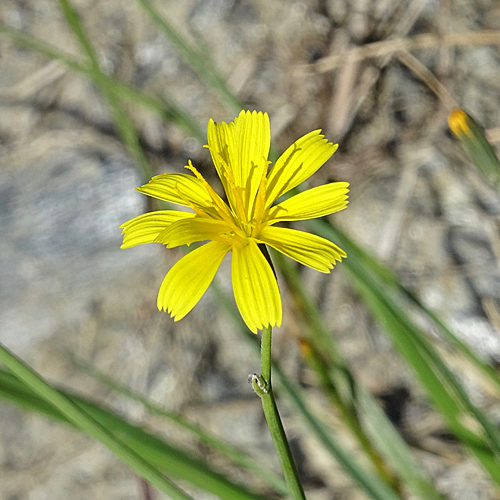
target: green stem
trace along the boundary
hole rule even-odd
[[[296,270],[282,255],[275,252],[273,258],[279,266],[301,313],[306,321],[310,326],[310,332],[304,331],[308,348],[302,350],[305,360],[317,374],[320,381],[333,404],[338,410],[343,421],[356,438],[361,446],[373,463],[380,477],[396,491],[399,491],[399,482],[376,449],[364,430],[357,411],[357,394],[359,390],[358,385],[344,358],[333,341],[327,329],[317,307],[304,290]]]
[[[274,445],[279,458],[284,477],[293,500],[305,500],[305,496],[287,439],[281,420],[272,390],[271,379],[271,350],[272,328],[268,327],[262,331],[261,354],[261,376],[254,375],[252,378],[252,385],[255,391],[262,401],[265,416]]]
[[[261,338],[261,374],[267,383],[271,386],[271,357],[272,335],[272,328],[268,327],[263,330]]]

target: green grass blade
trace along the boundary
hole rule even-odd
[[[206,84],[217,92],[232,109],[235,112],[239,112],[243,107],[242,103],[228,88],[225,80],[219,73],[214,65],[207,59],[206,55],[201,54],[190,46],[187,42],[168,21],[152,4],[149,0],[136,0],[150,18],[161,30],[165,35],[175,46],[178,52],[186,62],[202,79]]]
[[[458,351],[488,380],[500,390],[500,374],[491,366],[479,358],[477,354],[464,342],[457,337],[444,323],[439,317],[422,303],[411,291],[404,287],[394,274],[386,267],[375,259],[355,243],[344,233],[334,226],[328,225],[326,230],[331,238],[339,244],[348,253],[348,259],[345,263],[348,267],[352,265],[354,261],[363,265],[369,270],[371,274],[383,282],[383,284],[390,287],[396,291],[401,293],[411,302],[429,319],[437,326],[443,337],[448,343]],[[308,221],[314,230],[321,230],[325,221]]]
[[[466,421],[467,411],[473,406],[465,392],[456,390],[460,385],[449,371],[432,347],[425,342],[423,334],[406,316],[380,289],[380,283],[371,283],[366,274],[361,277],[352,272],[351,277],[359,293],[377,321],[381,324],[390,335],[395,345],[407,362],[414,370],[422,384],[426,389],[434,405],[445,418],[450,429],[476,456],[488,471],[493,479],[500,485],[500,470],[495,452],[497,446],[492,425],[484,414],[478,420],[490,438],[491,432],[494,439],[488,440],[465,427],[462,423]],[[477,408],[473,413],[477,416],[481,413]]]
[[[285,483],[281,477],[272,472],[269,468],[253,459],[245,453],[188,421],[181,416],[164,408],[138,393],[131,390],[104,374],[87,363],[70,354],[70,358],[73,363],[94,379],[102,383],[111,389],[135,401],[140,403],[151,412],[167,419],[190,433],[206,445],[222,453],[236,464],[258,476],[265,481],[278,492],[284,495],[289,494]]]
[[[193,498],[185,493],[166,478],[158,469],[110,432],[107,428],[97,421],[76,403],[49,385],[36,373],[4,347],[0,344],[0,359],[11,372],[37,395],[42,399],[49,402],[70,422],[105,445],[125,463],[135,470],[141,476],[161,491],[169,495],[174,500],[193,500]]]
[[[407,297],[412,298],[415,303],[420,304],[410,292],[406,291],[389,272],[384,270],[381,265],[366,255],[359,263],[357,257],[360,252],[359,247],[352,257],[350,261],[346,261],[346,267],[367,283],[378,293],[386,307],[391,307],[406,329],[425,352],[425,356],[431,360],[443,379],[455,393],[458,401],[475,416],[478,421],[483,427],[491,442],[496,454],[500,456],[500,432],[478,408],[473,405],[464,389],[433,347],[431,343],[426,339],[426,335],[418,328],[414,324],[408,316],[384,290],[383,283],[389,280],[400,290],[404,290]],[[498,386],[500,382],[498,375],[493,369],[477,358],[467,346],[456,338],[441,322],[437,321],[447,339],[465,355],[467,359],[483,372],[492,381]],[[424,308],[423,310],[430,317],[437,320],[436,316]],[[381,283],[376,279],[380,276],[385,281]],[[338,237],[337,231],[329,236]],[[346,237],[342,243],[346,243]]]
[[[500,440],[500,433],[493,423],[471,402],[466,392],[453,374],[426,338],[425,334],[417,327],[392,297],[384,284],[384,280],[390,280],[391,274],[365,252],[361,253],[349,239],[324,220],[313,220],[306,223],[315,232],[338,243],[350,255],[342,264],[342,268],[348,272],[353,284],[372,314],[391,336],[395,345],[415,372],[439,411],[445,418],[450,428],[457,436],[481,462],[496,483],[500,485],[500,467],[497,462]],[[465,427],[461,422],[472,415],[483,429],[485,435],[479,435]]]
[[[273,363],[273,372],[277,376],[279,383],[279,387],[286,392],[289,400],[321,443],[337,460],[344,469],[369,496],[375,500],[401,500],[401,497],[396,493],[376,475],[372,471],[365,468],[346,450],[340,444],[336,439],[332,429],[328,427],[317,418],[308,408],[304,398],[301,395],[301,390],[296,384],[292,383],[282,371],[277,363]]]
[[[88,37],[76,11],[68,0],[60,0],[61,9],[68,23],[85,54],[89,60],[94,82],[96,83],[108,104],[115,126],[119,133],[129,153],[140,168],[145,180],[150,179],[154,173],[153,169],[142,149],[135,126],[122,106],[119,99],[114,91],[110,82],[103,76],[98,59],[97,55]]]
[[[411,329],[419,333],[414,336],[424,345],[430,354],[436,351],[426,339],[424,332],[417,328],[407,314],[402,311],[388,292],[387,285],[394,290],[402,292],[405,297],[410,299],[423,312],[439,326],[446,340],[455,347],[478,369],[492,382],[500,388],[500,377],[493,368],[485,363],[477,357],[470,348],[459,339],[427,308],[408,290],[402,286],[392,272],[386,268],[358,246],[342,232],[325,221],[315,220],[307,222],[311,229],[336,242],[348,252],[348,258],[341,264],[344,268],[364,282],[373,290],[377,291],[387,304],[393,304],[399,315]]]
[[[164,89],[162,97],[152,97],[121,81],[107,75],[103,74],[99,77],[106,80],[116,94],[148,109],[159,115],[165,121],[174,123],[181,127],[188,133],[202,141],[206,140],[205,130],[170,96],[166,95]],[[13,28],[0,24],[0,35],[11,40],[19,46],[29,49],[46,57],[51,60],[59,61],[71,70],[94,81],[95,76],[90,66],[80,62],[72,56],[49,44]]]
[[[387,461],[398,474],[410,491],[422,500],[444,500],[444,498],[436,489],[422,470],[417,460],[415,459],[406,443],[390,423],[385,414],[374,399],[373,396],[366,391],[361,391],[358,395],[358,399],[364,415],[364,423],[377,447],[385,457]]]
[[[194,486],[217,495],[224,500],[263,500],[263,498],[230,481],[199,460],[192,457],[187,453],[167,443],[158,437],[126,421],[112,412],[84,398],[75,395],[63,390],[56,391],[81,408],[96,421],[114,434],[127,445],[156,467],[172,476],[190,483]],[[44,397],[40,396],[27,385],[10,373],[0,369],[0,397],[27,409],[45,414],[50,417],[77,427],[67,416]]]

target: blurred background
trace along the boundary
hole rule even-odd
[[[234,325],[210,290],[197,307],[178,324],[156,309],[156,294],[166,271],[182,254],[154,244],[122,251],[119,224],[150,209],[147,198],[133,190],[153,173],[180,172],[189,158],[210,181],[216,178],[203,137],[208,119],[231,121],[239,112],[238,104],[225,102],[187,62],[177,44],[158,27],[139,0],[72,1],[96,50],[101,70],[175,110],[162,115],[135,98],[123,98],[119,107],[111,105],[104,89],[76,68],[12,35],[11,30],[20,30],[82,62],[86,59],[56,0],[1,0],[0,5],[0,271],[0,341],[49,379],[111,406],[121,414],[198,452],[204,451],[159,422],[138,405],[117,396],[91,378],[75,363],[74,356],[244,449],[279,472],[279,467],[257,397],[247,382],[247,375],[259,371],[259,356],[236,334]],[[496,367],[500,360],[499,192],[485,182],[448,130],[446,117],[454,107],[465,107],[487,130],[492,143],[500,139],[499,119],[500,61],[500,5],[495,0],[300,0],[186,0],[161,0],[152,4],[192,46],[217,68],[228,88],[247,108],[268,112],[276,150],[282,150],[302,135],[319,127],[340,149],[309,182],[310,186],[339,180],[351,182],[349,209],[331,217],[333,223],[397,274],[401,282],[444,319],[456,334]],[[481,467],[461,450],[407,367],[353,290],[341,262],[329,276],[302,267],[299,273],[354,374],[376,397],[447,499],[499,499]],[[100,444],[59,423],[0,402],[0,498],[5,500],[80,499],[162,499]],[[279,406],[311,500],[365,498],[295,418],[283,400]],[[317,389],[317,382],[302,359],[298,343],[303,325],[286,286],[281,282],[285,310],[283,326],[275,330],[273,349],[289,377],[303,386],[316,410],[335,427],[338,419]],[[443,357],[460,375],[474,402],[500,416],[498,401],[461,364],[452,351],[444,351]],[[216,280],[231,297],[229,258],[224,261]],[[244,483],[251,480],[213,456],[214,464]],[[127,145],[127,122],[138,132]],[[417,318],[421,327],[434,334],[431,326]]]

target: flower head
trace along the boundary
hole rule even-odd
[[[338,146],[328,142],[318,130],[306,134],[287,149],[270,169],[268,158],[270,146],[270,125],[267,113],[242,111],[233,122],[220,124],[210,120],[208,124],[208,147],[226,196],[224,201],[189,161],[187,168],[193,175],[180,173],[157,175],[137,191],[149,196],[191,208],[192,212],[164,210],[147,213],[122,224],[124,238],[122,249],[145,243],[161,243],[170,248],[197,242],[208,241],[181,258],[168,272],[160,287],[157,303],[160,310],[166,310],[175,320],[179,320],[192,310],[210,285],[223,258],[228,252],[232,252],[232,283],[236,303],[245,322],[251,331],[282,324],[281,300],[277,282],[272,269],[258,245],[266,244],[300,263],[327,274],[338,260],[346,256],[345,252],[328,240],[306,232],[276,226],[278,222],[303,220],[325,216],[347,207],[348,182],[337,182],[315,187],[275,204],[277,199],[297,186],[317,171],[335,152]]]
[[[471,119],[464,110],[460,109],[455,109],[448,115],[448,123],[450,128],[454,134],[458,137],[466,137],[471,135],[471,126],[470,128]]]

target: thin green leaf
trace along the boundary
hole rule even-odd
[[[444,497],[439,493],[421,468],[417,460],[415,459],[406,443],[390,423],[385,414],[374,399],[372,395],[366,391],[362,390],[358,395],[358,400],[362,409],[364,418],[363,419],[364,424],[377,447],[385,457],[387,461],[402,479],[407,487],[422,500],[444,500]]]
[[[64,390],[57,390],[57,392],[75,404],[102,426],[154,466],[177,478],[190,483],[194,486],[217,495],[224,500],[263,500],[261,496],[250,492],[243,487],[232,482],[212,469],[206,464],[164,441],[160,438],[126,421],[112,412],[84,398],[70,393]],[[24,408],[41,413],[74,426],[79,427],[67,415],[56,407],[44,396],[40,395],[12,374],[0,369],[0,397],[11,401]]]
[[[454,394],[454,398],[458,403],[458,411],[464,408],[473,414],[481,425],[491,441],[492,449],[494,453],[500,456],[500,433],[496,427],[470,400],[466,392],[453,374],[427,339],[423,331],[419,329],[390,295],[384,291],[384,285],[377,279],[380,274],[386,281],[390,273],[384,272],[378,263],[373,266],[373,260],[366,256],[363,260],[357,259],[359,248],[358,253],[354,253],[349,260],[345,261],[345,268],[351,272],[351,276],[355,276],[358,284],[362,284],[363,288],[370,291],[371,296],[364,294],[365,298],[369,298],[370,303],[378,305],[371,309],[384,322],[403,329],[404,336],[395,329],[390,332],[396,344],[403,338],[415,343],[426,360],[424,364],[431,362],[430,369],[434,369],[440,378]],[[332,228],[329,224],[318,221],[312,221],[317,229],[332,238],[338,237],[339,233]],[[409,350],[410,360],[416,363],[417,357],[412,358]],[[474,357],[469,349],[464,349],[470,356]],[[386,312],[390,312],[386,320],[383,319]],[[422,377],[426,377],[425,370],[422,370]],[[389,322],[390,317],[394,319],[394,324]],[[346,243],[346,236],[344,236],[342,244]],[[454,339],[455,337],[448,330],[447,332]],[[373,297],[379,299],[374,302]],[[443,405],[443,409],[450,407]],[[478,365],[484,364],[478,361]]]
[[[197,438],[206,445],[222,453],[239,465],[249,471],[254,473],[265,481],[278,492],[284,495],[288,494],[287,487],[282,478],[272,472],[269,468],[253,459],[245,453],[188,421],[181,416],[158,405],[146,397],[129,389],[101,372],[82,360],[79,359],[69,353],[70,358],[73,363],[94,379],[102,383],[111,389],[131,399],[140,403],[151,412],[165,418],[181,427]]]
[[[363,300],[377,320],[391,336],[395,346],[414,370],[423,386],[425,387],[435,406],[445,418],[449,427],[455,434],[476,456],[483,464],[495,481],[500,485],[500,470],[495,452],[496,444],[494,440],[488,441],[463,425],[466,420],[467,411],[473,406],[465,392],[456,389],[461,386],[430,346],[425,340],[423,333],[413,324],[396,304],[381,290],[380,283],[375,283],[367,276],[368,270],[361,276],[356,274],[351,270],[351,278]],[[492,434],[492,426],[484,414],[479,420],[488,435]],[[483,414],[476,407],[473,415]]]
[[[439,330],[447,342],[464,356],[483,376],[500,389],[500,374],[491,366],[478,357],[478,356],[468,345],[457,337],[445,324],[437,315],[428,308],[409,290],[398,280],[394,273],[370,255],[355,243],[344,233],[333,225],[327,225],[328,229],[329,237],[338,243],[347,252],[349,260],[344,261],[346,266],[354,266],[358,263],[362,264],[370,273],[386,285],[396,291],[401,293],[415,305],[417,309],[430,319]],[[329,224],[325,221],[309,221],[310,227],[314,230],[321,230],[323,224]]]
[[[128,445],[119,439],[75,402],[46,383],[41,377],[4,347],[0,344],[0,361],[4,363],[9,370],[38,396],[51,404],[70,422],[105,445],[123,461],[145,479],[175,500],[193,500],[193,498],[185,493],[163,475],[160,471]]]
[[[105,74],[101,74],[99,78],[105,79],[116,94],[142,106],[152,111],[168,122],[175,123],[197,138],[202,141],[206,140],[205,130],[174,100],[172,96],[167,96],[163,88],[162,97],[152,97],[123,82]],[[13,28],[0,24],[0,35],[9,39],[18,45],[43,55],[49,59],[59,61],[73,71],[95,81],[95,75],[89,65],[80,62],[72,56],[49,44]]]
[[[216,68],[206,56],[201,54],[190,45],[152,4],[149,0],[136,0],[150,18],[162,31],[165,35],[175,46],[179,53],[194,71],[204,80],[207,85],[215,90],[235,112],[239,112],[243,107],[242,103],[229,89],[224,78],[220,75]]]

